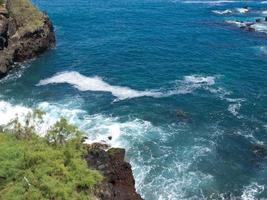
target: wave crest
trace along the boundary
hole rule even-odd
[[[40,81],[37,85],[38,86],[51,84],[60,83],[67,83],[71,85],[81,91],[95,91],[110,92],[114,96],[121,100],[139,97],[146,96],[154,97],[158,97],[162,96],[162,93],[154,91],[140,91],[132,89],[128,87],[110,85],[110,84],[106,82],[101,78],[97,76],[93,77],[88,77],[74,71],[66,71],[68,72],[63,72],[55,75],[55,76]]]
[[[50,84],[66,83],[71,85],[81,91],[94,91],[109,92],[119,100],[123,100],[128,99],[140,97],[153,97],[155,98],[166,97],[179,94],[185,94],[193,92],[194,90],[202,87],[203,86],[210,86],[215,84],[215,77],[211,76],[206,76],[194,75],[184,76],[183,80],[177,81],[178,86],[175,86],[175,88],[166,91],[166,89],[161,91],[159,90],[149,90],[141,91],[137,90],[127,87],[112,85],[106,82],[101,78],[97,76],[92,77],[88,77],[74,71],[67,72],[63,72],[55,75],[51,77],[40,81],[36,86],[42,86]]]

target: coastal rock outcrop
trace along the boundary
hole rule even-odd
[[[141,196],[136,192],[135,187],[135,181],[132,172],[130,164],[124,161],[125,155],[125,150],[118,148],[112,148],[108,150],[106,145],[95,143],[89,146],[87,154],[85,158],[89,166],[94,169],[101,171],[104,176],[104,180],[101,184],[97,186],[94,193],[97,200],[142,200]]]
[[[15,62],[21,62],[35,57],[39,55],[48,49],[55,46],[55,38],[53,25],[46,14],[40,11],[34,6],[33,6],[29,0],[6,0],[6,4],[0,5],[0,77],[5,76],[12,67]]]

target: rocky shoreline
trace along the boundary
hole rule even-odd
[[[5,76],[12,68],[14,63],[18,62],[22,62],[28,59],[33,58],[41,54],[50,48],[54,47],[55,43],[55,38],[54,29],[52,24],[48,16],[44,13],[40,11],[27,0],[7,0],[6,4],[0,5],[0,77]]]

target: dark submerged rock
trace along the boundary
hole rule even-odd
[[[104,181],[96,187],[94,192],[96,199],[103,200],[142,200],[141,196],[136,192],[135,185],[135,181],[132,172],[130,164],[124,161],[125,154],[125,150],[120,148],[112,148],[107,150],[108,146],[102,144],[96,143],[88,146],[88,151],[85,157],[89,167],[101,171],[104,177]]]
[[[261,19],[259,18],[255,20],[257,21],[255,22],[260,23],[261,21]]]
[[[255,155],[259,157],[263,158],[267,157],[267,147],[263,145],[255,144],[252,146],[252,150]]]
[[[55,45],[55,40],[54,29],[52,24],[47,15],[41,12],[36,8],[27,0],[8,0],[6,3],[6,8],[1,7],[0,12],[0,77],[2,77],[8,73],[8,71],[12,69],[12,65],[16,62],[22,62],[28,59],[36,57]],[[21,9],[18,14],[12,10],[17,10],[18,4],[26,7]],[[24,19],[32,19],[32,18],[38,18],[38,21],[35,19],[35,24],[29,20]],[[16,9],[13,9],[16,5]]]
[[[180,109],[177,109],[176,112],[176,117],[177,117],[179,121],[184,122],[190,122],[191,121],[188,113]]]

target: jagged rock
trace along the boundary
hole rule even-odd
[[[89,167],[96,169],[101,171],[104,177],[104,181],[99,185],[95,189],[94,193],[95,195],[95,199],[102,200],[142,200],[141,196],[136,192],[135,187],[135,181],[132,172],[130,164],[124,161],[125,153],[125,149],[116,148],[112,148],[106,151],[107,146],[97,143],[89,146],[88,151],[85,157]]]
[[[0,14],[0,31],[1,35],[0,44],[0,77],[6,75],[9,70],[12,69],[13,62],[21,62],[35,57],[39,55],[48,49],[55,45],[55,40],[54,29],[52,24],[47,15],[41,12],[35,7],[27,0],[8,0],[6,3],[6,8],[9,14],[6,16]]]

